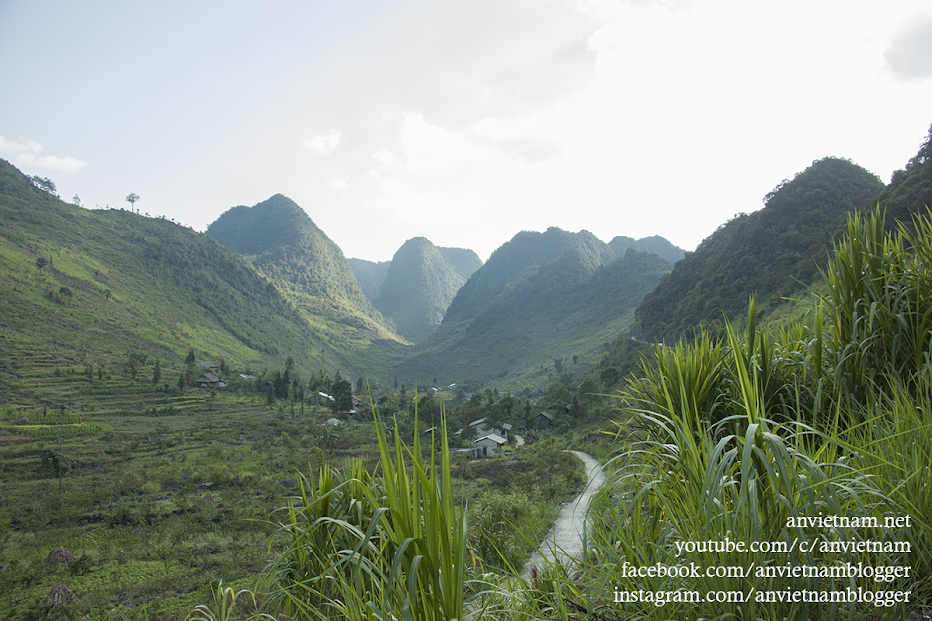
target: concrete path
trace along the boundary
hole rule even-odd
[[[562,508],[561,513],[547,537],[522,570],[521,575],[526,578],[530,575],[532,567],[541,566],[545,559],[552,561],[556,558],[562,561],[579,557],[582,551],[582,543],[586,513],[590,501],[593,495],[605,481],[605,474],[594,458],[584,452],[572,451],[584,464],[588,479],[584,492]]]

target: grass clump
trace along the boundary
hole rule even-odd
[[[345,476],[327,466],[321,469],[315,483],[302,475],[299,479],[300,494],[286,509],[280,532],[289,540],[286,549],[269,567],[269,611],[274,615],[310,619],[351,618],[463,619],[467,561],[466,548],[467,522],[465,508],[454,502],[448,444],[444,423],[439,452],[432,445],[425,458],[417,435],[411,448],[405,446],[396,432],[390,442],[376,412],[381,478],[374,477],[361,462],[356,462]]]

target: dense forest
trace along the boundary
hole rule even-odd
[[[393,324],[401,335],[412,342],[418,342],[430,335],[440,324],[450,303],[458,290],[481,265],[481,261],[474,252],[462,249],[438,248],[424,237],[416,237],[407,241],[394,255],[373,303]]]
[[[764,198],[765,208],[749,214],[740,214],[720,227],[682,260],[642,302],[637,311],[639,337],[646,341],[673,340],[705,324],[720,330],[725,319],[734,319],[742,314],[750,297],[755,296],[762,311],[770,311],[788,296],[798,295],[817,280],[820,268],[825,266],[828,251],[842,233],[846,217],[853,211],[866,208],[884,186],[878,178],[850,161],[837,158],[824,158],[789,180],[785,180]]]
[[[334,323],[348,325],[377,339],[394,339],[394,335],[385,327],[383,319],[362,292],[342,251],[314,224],[305,211],[288,198],[279,194],[252,207],[239,206],[228,210],[208,227],[206,234],[245,257],[256,270],[272,283],[311,318],[319,317]]]

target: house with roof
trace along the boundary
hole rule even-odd
[[[209,373],[214,375],[219,376],[220,372],[220,367],[215,362],[208,361],[195,362],[195,367],[200,371],[205,374]]]
[[[492,457],[498,454],[506,443],[507,445],[507,439],[495,434],[488,434],[476,440],[477,452],[477,456],[488,457]]]
[[[482,418],[474,421],[469,424],[469,426],[475,428],[477,438],[492,434],[506,438],[511,431],[512,425],[505,423],[498,427],[493,427],[486,424],[486,418]]]
[[[217,376],[212,373],[206,373],[196,380],[196,383],[201,386],[221,387],[221,380]]]
[[[547,428],[551,426],[553,422],[553,416],[543,411],[531,418],[530,423],[534,428]]]

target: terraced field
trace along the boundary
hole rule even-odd
[[[299,403],[281,402],[271,409],[252,383],[222,391],[190,387],[181,392],[175,387],[183,369],[164,369],[162,384],[151,384],[152,364],[142,367],[134,380],[125,369],[92,364],[79,352],[36,353],[30,335],[0,331],[0,571],[4,588],[0,594],[0,619],[24,619],[45,617],[44,603],[55,584],[62,583],[78,598],[71,611],[108,610],[119,605],[133,618],[180,618],[198,604],[210,601],[210,587],[222,579],[225,585],[252,586],[269,558],[268,547],[276,528],[266,520],[294,489],[295,472],[321,463],[367,455],[358,448],[372,430],[371,422],[349,423],[339,430],[320,426],[332,413]],[[61,546],[69,562],[57,565],[50,557]]]

